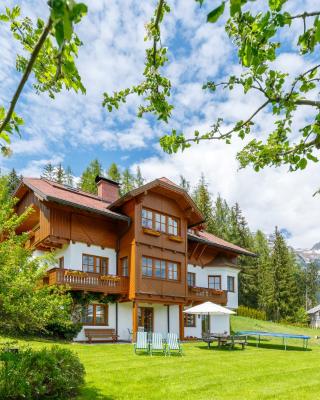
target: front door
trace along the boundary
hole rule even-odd
[[[210,333],[210,324],[209,315],[203,315],[201,316],[202,324],[202,336],[205,336]]]
[[[153,308],[151,307],[139,307],[138,310],[138,328],[143,327],[145,332],[153,332]]]

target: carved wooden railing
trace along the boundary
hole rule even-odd
[[[188,298],[193,301],[211,301],[220,304],[226,304],[227,302],[227,291],[208,288],[200,287],[193,287],[189,286],[188,289]]]
[[[115,275],[103,275],[95,273],[84,272],[75,270],[55,268],[48,271],[48,276],[47,281],[49,285],[64,285],[68,286],[72,289],[97,291],[107,293],[124,294],[128,292],[129,288],[129,278]]]

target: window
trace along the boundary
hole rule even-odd
[[[59,268],[64,269],[64,257],[60,257],[59,260]]]
[[[196,315],[190,314],[186,314],[185,312],[184,317],[184,327],[196,327]]]
[[[168,279],[173,280],[178,280],[178,266],[177,264],[172,262],[168,262]]]
[[[146,228],[153,229],[153,212],[149,210],[143,209],[142,210],[142,226]]]
[[[230,292],[235,292],[235,278],[232,276],[227,276],[227,290]]]
[[[179,280],[179,269],[180,265],[177,263],[143,256],[142,259],[142,275],[145,277],[149,277],[158,279],[162,279]]]
[[[158,231],[166,233],[166,216],[158,213],[156,213],[155,216],[155,229]]]
[[[86,325],[108,325],[108,306],[104,304],[91,304],[84,306],[82,312],[82,323]]]
[[[108,258],[96,256],[91,255],[83,254],[82,259],[82,268],[84,272],[88,272],[106,275],[107,273],[108,275]]]
[[[152,211],[147,209],[142,209],[142,227],[155,230],[159,232],[166,233],[170,235],[177,236],[179,235],[179,220],[173,217],[157,212]]]
[[[166,262],[163,260],[154,260],[155,268],[154,273],[155,271],[155,277],[161,279],[165,279],[166,277]]]
[[[187,275],[187,282],[189,287],[195,287],[196,285],[196,274],[191,272],[188,272]]]
[[[175,219],[171,217],[168,217],[168,234],[171,235],[177,236],[178,234],[178,221]]]
[[[128,257],[124,257],[120,259],[121,263],[121,272],[122,276],[128,277],[129,276],[129,272]]]
[[[220,275],[216,275],[214,276],[208,276],[208,288],[219,290],[221,290],[221,277]]]
[[[152,277],[153,273],[152,269],[153,259],[145,257],[142,257],[142,275],[145,276]]]

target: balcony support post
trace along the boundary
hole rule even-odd
[[[133,301],[132,316],[132,340],[135,341],[136,339],[136,334],[138,330],[138,303],[137,301]]]
[[[181,304],[179,304],[179,332],[180,340],[183,340],[184,338],[184,322],[183,305]]]

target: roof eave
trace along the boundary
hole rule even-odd
[[[248,256],[253,257],[258,257],[258,255],[254,253],[244,250],[243,251],[226,246],[219,244],[214,243],[208,240],[194,236],[192,236],[188,234],[188,239],[196,241],[216,247],[233,252],[234,253]]]

